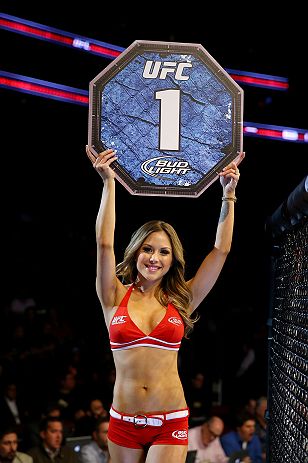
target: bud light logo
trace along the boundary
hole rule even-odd
[[[141,170],[146,174],[155,177],[166,175],[184,175],[188,173],[191,169],[187,161],[179,160],[172,156],[162,156],[160,157],[152,158],[142,163]],[[169,159],[173,158],[173,160]]]
[[[177,430],[172,432],[172,437],[173,437],[180,440],[186,440],[188,437],[187,430]]]

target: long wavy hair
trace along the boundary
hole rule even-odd
[[[167,306],[168,302],[172,302],[179,312],[184,322],[186,339],[194,324],[198,318],[191,318],[189,311],[190,304],[192,300],[192,294],[184,279],[185,269],[185,264],[183,247],[175,230],[170,224],[159,220],[154,220],[146,223],[134,232],[124,254],[124,258],[122,262],[117,265],[116,270],[117,276],[122,277],[125,283],[130,284],[134,283],[137,279],[138,273],[136,262],[137,253],[146,239],[151,233],[164,231],[168,236],[171,242],[173,259],[169,271],[165,274],[159,287],[155,295],[157,299],[163,306]]]

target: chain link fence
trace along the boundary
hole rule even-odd
[[[268,408],[267,415],[268,424],[267,439],[267,463],[308,463],[308,192],[308,176],[298,186],[275,212],[269,220],[269,229],[271,233],[272,246],[271,293],[269,324]]]

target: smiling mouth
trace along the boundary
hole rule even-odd
[[[146,265],[146,268],[150,271],[156,271],[160,269],[162,267],[156,266]]]

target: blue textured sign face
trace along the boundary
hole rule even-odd
[[[118,159],[114,167],[117,177],[127,188],[133,194],[198,197],[217,176],[216,172],[237,156],[242,147],[242,90],[200,45],[137,41],[90,83],[89,145],[96,154],[106,148],[116,148]]]

